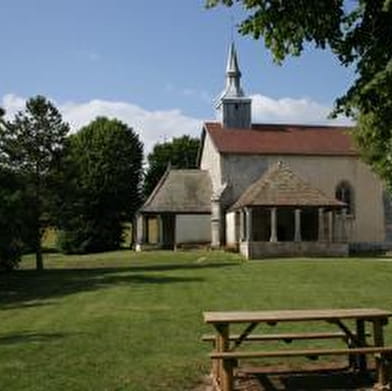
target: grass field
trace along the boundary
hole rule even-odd
[[[57,391],[61,390],[74,391],[167,390],[176,391],[191,390],[209,368],[207,353],[210,349],[199,341],[201,334],[212,331],[202,323],[202,312],[206,310],[280,309],[341,307],[380,307],[392,310],[392,263],[387,259],[309,260],[278,260],[243,262],[237,255],[218,252],[160,252],[136,254],[129,250],[112,253],[86,256],[64,256],[52,253],[46,256],[47,270],[41,274],[32,271],[33,259],[27,256],[18,272],[0,275],[0,390]],[[388,326],[387,341],[392,341],[392,326]]]

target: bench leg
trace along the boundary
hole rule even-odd
[[[224,359],[223,361],[221,379],[221,385],[222,391],[233,391],[234,389],[233,369],[234,365],[234,361],[231,359]]]
[[[216,382],[218,381],[219,377],[219,360],[213,359],[212,362],[211,375]],[[213,341],[213,350],[216,351],[218,343],[217,338]]]
[[[356,333],[359,344],[358,347],[365,347],[366,345],[365,323],[365,321],[363,320],[357,320],[356,323]],[[362,374],[366,373],[367,369],[367,365],[366,356],[361,354],[357,356],[357,362],[356,369],[358,369]]]
[[[390,385],[390,376],[389,372],[390,368],[390,364],[384,355],[378,353],[375,357],[376,361],[377,381],[373,389],[379,391],[387,391],[391,390]]]
[[[216,351],[220,352],[224,352],[229,350],[229,328],[228,324],[218,324],[215,326],[217,331],[216,344]],[[225,368],[225,360],[219,359],[214,369],[216,371],[215,375],[218,382],[222,390],[223,391],[232,391],[232,388],[225,388],[226,384],[228,384],[226,371]]]
[[[375,357],[376,361],[376,365],[377,383],[375,387],[376,390],[389,390],[387,374],[388,370],[387,361],[385,355],[381,354],[377,354]],[[373,332],[374,344],[376,347],[380,346],[384,346],[383,325],[382,320],[378,319],[373,321]]]

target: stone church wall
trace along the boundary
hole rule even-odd
[[[208,133],[206,133],[202,154],[200,162],[200,170],[207,170],[210,174],[211,180],[212,182],[213,192],[217,192],[218,189],[220,189],[223,182],[221,182],[221,156],[217,151]]]
[[[222,182],[228,181],[229,185],[229,195],[226,206],[228,207],[235,202],[248,186],[260,178],[269,166],[280,160],[286,162],[296,173],[329,196],[335,198],[335,189],[341,181],[348,181],[353,189],[354,212],[352,218],[352,225],[350,242],[356,242],[379,243],[385,240],[386,215],[384,216],[383,187],[381,182],[375,174],[371,172],[368,166],[355,157],[351,156],[326,156],[274,155],[222,155]]]

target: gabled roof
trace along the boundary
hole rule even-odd
[[[140,211],[142,212],[161,213],[165,212],[174,213],[210,213],[211,208],[212,184],[208,172],[203,170],[189,169],[178,170],[174,169],[167,171],[143,206]]]
[[[350,127],[324,126],[281,124],[254,124],[251,129],[231,129],[223,128],[220,122],[208,122],[204,124],[203,134],[206,132],[210,135],[215,146],[218,151],[223,154],[259,154],[272,155],[276,154],[297,155],[308,155],[357,156],[358,154],[353,141],[349,133]]]
[[[287,165],[282,162],[278,162],[270,167],[261,178],[250,186],[240,197],[230,209],[233,210],[249,206],[296,206],[343,207],[345,204],[331,197],[326,196],[324,193],[317,189],[294,173]]]

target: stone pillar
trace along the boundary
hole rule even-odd
[[[324,210],[323,208],[319,208],[318,211],[318,241],[325,241],[325,235],[324,218]]]
[[[301,210],[299,209],[295,209],[295,227],[294,240],[295,242],[299,242],[302,240],[301,235]]]
[[[216,199],[213,199],[211,203],[211,247],[214,248],[220,248],[221,244],[221,210],[220,201]]]
[[[277,234],[277,209],[278,208],[274,207],[272,208],[271,209],[271,231],[270,242],[276,242],[278,241]]]
[[[139,214],[136,219],[136,245],[135,250],[137,251],[141,251],[142,249],[142,244],[144,244],[145,240],[145,230],[146,232],[145,223],[145,217],[141,214]]]
[[[340,238],[342,242],[347,242],[347,226],[346,228],[347,220],[347,209],[345,208],[342,209],[341,220],[341,238]]]
[[[329,242],[333,242],[334,238],[333,227],[333,211],[329,211],[328,214],[328,240]]]
[[[246,211],[246,235],[246,240],[249,242],[253,240],[252,219],[252,210],[251,208],[247,208]]]

